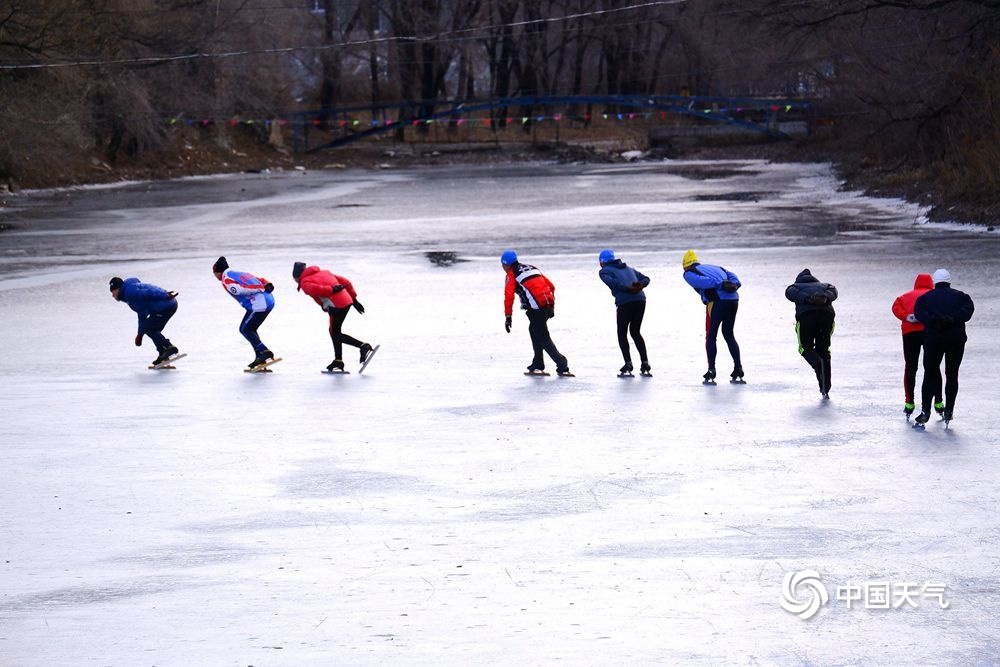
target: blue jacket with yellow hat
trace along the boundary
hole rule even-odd
[[[682,264],[684,271],[683,277],[688,284],[700,294],[703,303],[707,304],[714,301],[733,301],[739,299],[737,291],[741,286],[741,282],[737,276],[723,267],[700,263],[697,256],[693,250],[688,250],[683,257]]]

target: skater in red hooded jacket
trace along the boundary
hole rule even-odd
[[[343,371],[342,346],[345,344],[360,348],[360,363],[364,363],[372,353],[373,348],[370,344],[358,340],[342,332],[343,323],[352,306],[361,314],[366,311],[357,298],[356,290],[348,279],[315,266],[307,266],[302,262],[296,262],[293,267],[293,277],[298,285],[298,289],[311,297],[330,317],[329,330],[335,353],[335,358],[327,367],[327,371]]]
[[[918,321],[913,313],[915,303],[918,298],[934,287],[932,276],[926,273],[917,274],[912,290],[898,296],[892,304],[892,312],[901,322],[904,363],[904,376],[903,380],[905,396],[903,411],[908,420],[915,408],[914,393],[916,376],[924,341],[924,324]],[[934,407],[938,414],[943,414],[944,406],[939,392],[935,397]]]

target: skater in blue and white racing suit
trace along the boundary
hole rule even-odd
[[[274,358],[274,354],[261,340],[257,332],[258,329],[273,309],[275,302],[272,294],[274,287],[272,283],[246,272],[230,269],[225,256],[218,258],[213,267],[213,272],[224,288],[246,311],[245,315],[238,329],[255,350],[255,358],[247,367],[253,368]]]

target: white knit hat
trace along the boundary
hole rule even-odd
[[[932,277],[934,284],[943,283],[951,283],[951,276],[948,270],[942,268],[935,271]]]

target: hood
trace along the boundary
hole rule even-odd
[[[626,267],[626,264],[620,259],[617,258],[610,261],[605,262],[604,266],[607,266],[621,269]]]
[[[810,283],[819,282],[811,273],[809,269],[805,267],[797,276],[795,282],[798,283]]]
[[[931,275],[926,273],[917,274],[914,284],[914,289],[923,289],[928,290],[933,288],[934,286],[933,280]]]
[[[296,281],[298,285],[297,291],[301,291],[301,283],[304,279],[317,273],[321,270],[318,266],[308,266],[302,270],[298,277]]]

